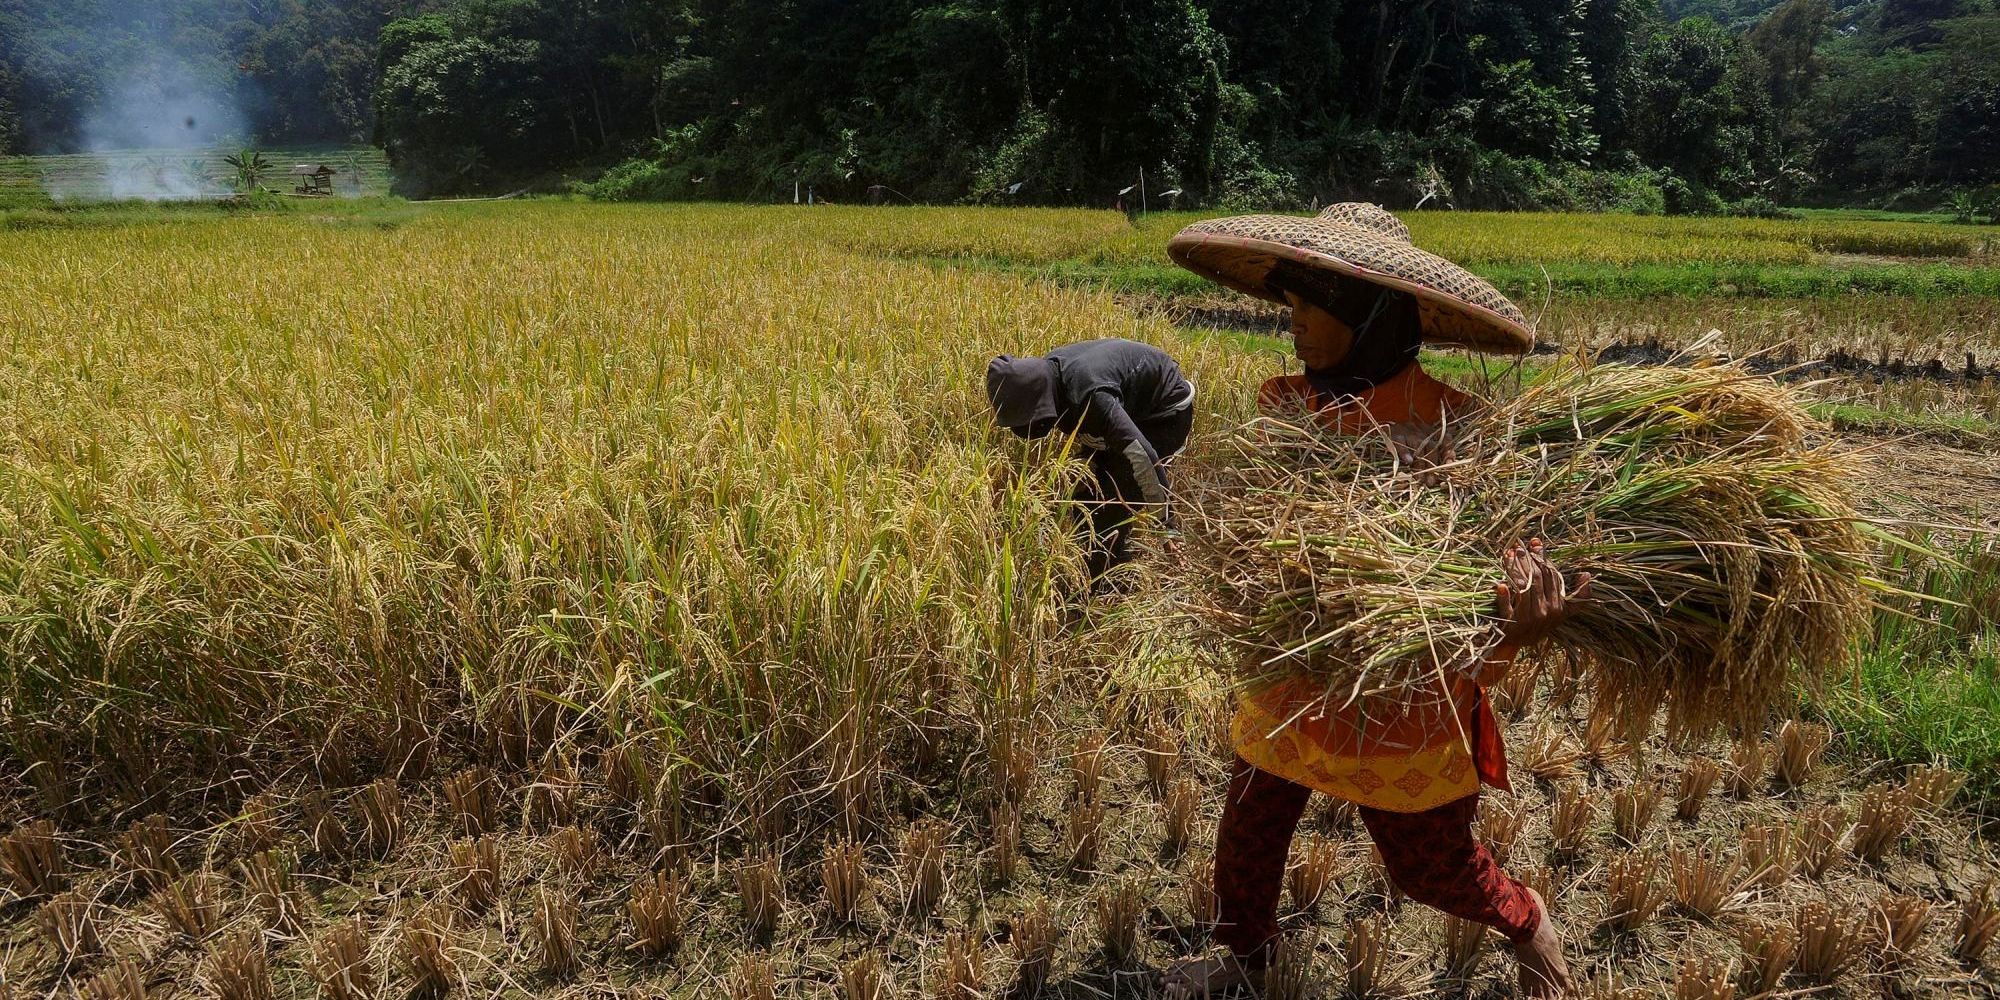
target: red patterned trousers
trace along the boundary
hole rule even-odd
[[[1503,871],[1471,831],[1479,797],[1474,795],[1425,812],[1404,815],[1362,806],[1358,811],[1396,886],[1409,898],[1452,915],[1494,927],[1516,943],[1530,939],[1541,922],[1541,912],[1526,888]],[[1214,937],[1252,968],[1268,962],[1269,946],[1277,934],[1277,907],[1293,834],[1312,792],[1309,788],[1257,769],[1239,758],[1235,761],[1217,837],[1215,878],[1219,922]]]

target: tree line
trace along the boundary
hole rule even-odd
[[[1279,5],[1167,0],[343,0],[246,5],[215,0],[162,0],[121,16],[210,32],[182,48],[222,53],[214,74],[252,97],[251,129],[266,140],[373,139],[387,148],[407,191],[434,193],[573,184],[601,197],[876,200],[1110,204],[1144,172],[1151,204],[1297,206],[1348,198],[1475,207],[1576,207],[1678,212],[1761,211],[1799,202],[1935,205],[1948,197],[1988,199],[2000,178],[2000,13],[1993,0],[1297,0]],[[16,148],[60,148],[90,95],[63,84],[63,58],[84,59],[92,40],[50,46],[45,25],[99,24],[117,0],[0,0],[0,141]]]

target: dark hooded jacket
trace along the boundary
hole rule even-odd
[[[1193,406],[1194,389],[1172,357],[1151,345],[1120,339],[1100,339],[1064,346],[1038,358],[997,357],[989,365],[985,381],[997,422],[1024,437],[1038,437],[1059,429],[1076,434],[1080,442],[1094,451],[1093,461],[1114,485],[1119,499],[1128,503],[1164,504],[1167,499],[1159,442],[1151,441],[1141,426],[1172,418]]]

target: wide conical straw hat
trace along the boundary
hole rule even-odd
[[[1413,246],[1408,228],[1392,214],[1372,204],[1347,203],[1330,206],[1315,217],[1253,215],[1214,219],[1188,226],[1169,241],[1168,253],[1176,263],[1223,285],[1283,305],[1285,292],[1271,280],[1280,267],[1302,268],[1332,277],[1355,279],[1405,291],[1417,298],[1425,341],[1500,353],[1526,353],[1534,347],[1536,333],[1522,311],[1488,282],[1449,261]]]

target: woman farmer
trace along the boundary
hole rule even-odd
[[[1481,785],[1508,788],[1504,749],[1483,689],[1504,677],[1518,650],[1546,639],[1586,590],[1587,574],[1570,594],[1536,540],[1500,554],[1506,580],[1496,587],[1496,628],[1479,657],[1442,665],[1434,692],[1420,692],[1387,712],[1373,704],[1365,721],[1360,707],[1303,678],[1266,684],[1241,696],[1231,732],[1237,754],[1217,835],[1215,883],[1219,907],[1216,938],[1229,954],[1180,962],[1165,975],[1168,997],[1202,998],[1260,978],[1277,934],[1276,906],[1293,832],[1313,791],[1354,802],[1396,885],[1413,900],[1498,929],[1514,943],[1524,995],[1557,996],[1570,987],[1560,936],[1538,894],[1503,872],[1472,830]],[[1266,412],[1308,415],[1340,434],[1387,432],[1404,460],[1429,461],[1444,424],[1475,406],[1475,401],[1428,376],[1417,363],[1421,344],[1435,341],[1495,352],[1523,353],[1535,337],[1520,310],[1477,276],[1412,246],[1406,226],[1373,205],[1342,204],[1311,218],[1252,216],[1200,222],[1175,236],[1168,250],[1177,263],[1231,288],[1290,306],[1295,350],[1306,371],[1265,382],[1258,402]]]

